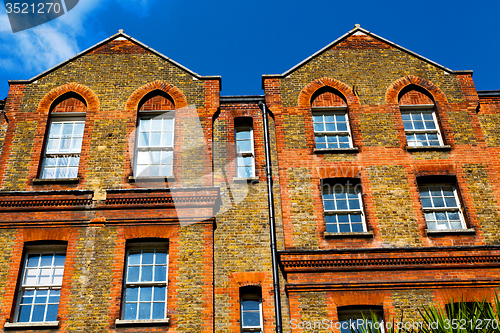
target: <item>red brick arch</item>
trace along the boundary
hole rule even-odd
[[[157,80],[146,84],[134,91],[127,101],[126,104],[126,111],[136,111],[138,107],[139,103],[143,97],[154,90],[158,90],[162,91],[166,93],[173,99],[174,103],[176,109],[188,106],[187,105],[187,100],[184,94],[176,87],[170,84],[163,81]]]
[[[438,104],[446,104],[448,103],[447,99],[445,95],[436,85],[429,81],[425,79],[410,75],[408,75],[397,80],[392,83],[389,87],[386,92],[386,104],[398,105],[398,98],[401,91],[406,87],[410,85],[415,85],[427,91],[433,97],[434,101]]]
[[[311,108],[311,99],[314,93],[319,89],[325,87],[330,87],[339,91],[346,99],[348,105],[359,104],[359,100],[357,96],[353,94],[353,89],[347,85],[342,82],[332,78],[324,77],[313,81],[303,88],[299,95],[298,100],[298,106],[300,107]]]
[[[98,111],[100,106],[99,101],[95,93],[89,88],[83,85],[73,82],[72,82],[53,89],[47,94],[43,97],[39,104],[37,108],[37,113],[48,114],[51,104],[59,97],[66,93],[71,92],[77,93],[85,99],[87,106],[87,111],[94,112]]]

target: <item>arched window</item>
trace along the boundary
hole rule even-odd
[[[43,179],[68,179],[77,178],[82,143],[85,124],[85,114],[87,106],[85,100],[79,95],[75,93],[67,93],[57,99],[52,104],[50,111],[50,119],[40,177]]]
[[[315,138],[315,147],[318,149],[333,149],[352,148],[353,144],[352,139],[347,111],[347,104],[343,96],[333,88],[326,87],[318,90],[313,96],[311,106]]]
[[[407,146],[412,147],[439,146],[443,146],[443,141],[436,115],[435,109],[435,105],[430,95],[425,91],[416,86],[409,86],[400,93],[399,100],[399,104],[407,141]]]
[[[136,154],[134,169],[134,177],[167,177],[173,174],[174,122],[174,103],[171,97],[167,94],[161,91],[153,91],[145,96],[139,104],[138,117],[138,124],[136,146]]]

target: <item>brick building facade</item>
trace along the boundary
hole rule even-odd
[[[307,332],[309,323],[345,321],[371,309],[386,319],[403,315],[409,320],[416,319],[420,304],[446,304],[452,299],[493,299],[499,282],[500,178],[500,91],[476,91],[470,71],[453,71],[358,27],[283,74],[263,76],[264,96],[220,96],[221,77],[197,74],[121,32],[30,80],[12,81],[6,101],[1,103],[0,146],[0,330],[14,332],[275,332],[275,320],[262,114],[259,104],[265,103],[271,114],[269,118],[283,326],[283,332]],[[318,332],[341,332],[332,326],[314,329]]]

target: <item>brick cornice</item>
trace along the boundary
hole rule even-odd
[[[352,271],[390,270],[432,269],[455,268],[499,267],[500,259],[500,248],[481,247],[463,248],[458,247],[450,249],[406,249],[398,251],[379,251],[367,252],[345,251],[335,253],[330,251],[318,252],[291,253],[281,252],[280,257],[281,264],[287,273],[296,272]]]
[[[489,279],[487,280],[450,280],[446,281],[440,280],[426,280],[404,281],[393,281],[389,282],[383,281],[355,283],[313,283],[309,284],[305,283],[301,284],[289,284],[285,285],[286,292],[308,292],[331,291],[349,291],[356,290],[357,292],[365,290],[371,291],[372,290],[402,290],[431,289],[460,288],[479,288],[498,287],[500,280]]]
[[[60,191],[45,192],[8,192],[0,193],[0,212],[12,211],[69,210],[94,209],[130,209],[151,207],[172,208],[203,207],[215,207],[219,199],[219,190],[216,188],[198,188],[196,189],[183,189],[161,190],[157,191],[149,190],[110,191],[105,200],[93,200],[91,191],[83,191],[76,193]]]

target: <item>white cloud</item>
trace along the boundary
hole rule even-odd
[[[81,51],[77,38],[96,33],[93,23],[98,10],[118,4],[124,8],[140,8],[141,13],[145,14],[149,10],[152,0],[121,0],[114,2],[107,0],[80,0],[78,4],[70,11],[64,15],[52,21],[22,32],[12,33],[9,20],[5,12],[0,13],[0,70],[16,73],[17,77],[27,78],[33,76],[66,60]]]

